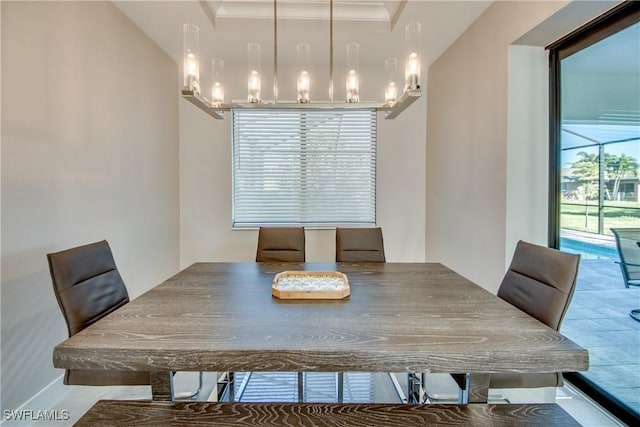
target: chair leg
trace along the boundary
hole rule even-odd
[[[186,392],[174,393],[173,399],[176,400],[196,400],[199,395],[201,391],[203,383],[203,373],[201,370],[199,373],[199,382],[197,390],[193,392]]]
[[[424,373],[408,373],[407,381],[408,383],[408,390],[407,397],[409,403],[414,403],[421,404],[425,402],[427,396],[424,389]]]
[[[450,404],[454,403],[461,404],[467,397],[466,374],[461,374],[422,373],[422,391],[424,394],[423,399],[430,403],[441,403]]]
[[[468,374],[464,374],[464,377],[460,377],[464,380],[464,387],[461,386],[460,389],[461,391],[459,395],[459,402],[462,404],[469,404],[470,396],[470,375]]]
[[[388,374],[391,380],[395,390],[402,404],[403,403],[408,403],[408,400],[401,386],[395,373],[390,372]]]

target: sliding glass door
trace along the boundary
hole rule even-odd
[[[569,379],[581,385],[600,402],[626,421],[636,421],[640,415],[640,318],[634,318],[633,310],[640,309],[640,279],[635,287],[635,274],[640,278],[640,269],[626,271],[621,270],[619,249],[612,228],[625,233],[622,243],[625,261],[640,264],[640,8],[633,2],[621,7],[550,47],[552,63],[552,149],[551,242],[562,250],[582,254],[577,287],[561,332],[590,351],[590,370],[584,373],[571,375]]]

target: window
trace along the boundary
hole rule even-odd
[[[575,291],[561,330],[565,336],[589,350],[590,364],[588,371],[564,374],[567,379],[628,425],[640,425],[640,356],[640,338],[637,321],[628,314],[638,307],[637,289],[627,288],[619,267],[616,263],[619,259],[611,228],[637,228],[640,221],[640,199],[637,192],[640,170],[640,2],[622,2],[611,10],[550,46],[551,83],[550,194],[550,243],[563,251],[581,253],[580,268]]]
[[[263,225],[327,225],[354,224],[375,225],[376,198],[376,111],[357,109],[333,110],[246,109],[233,111],[233,227],[251,227]]]

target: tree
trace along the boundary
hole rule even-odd
[[[582,151],[576,154],[579,159],[571,165],[573,175],[578,182],[584,184],[585,200],[598,198],[599,163],[599,157],[600,156]]]
[[[616,200],[618,197],[621,179],[631,173],[634,177],[638,177],[638,164],[635,158],[625,155],[623,152],[620,156],[605,154],[605,172],[608,180],[613,180],[611,195],[607,189],[607,195],[609,200]]]
[[[621,180],[630,173],[634,176],[638,176],[638,163],[636,159],[623,153],[619,156],[613,154],[605,153],[604,159],[605,167],[605,180],[614,182],[610,189],[608,186],[604,186],[605,195],[608,200],[616,200],[619,192]],[[600,156],[598,155],[580,151],[577,155],[579,159],[571,165],[574,178],[579,182],[584,184],[584,194],[587,199],[594,199],[598,198],[599,180],[599,166]]]
[[[571,164],[573,178],[578,182],[582,184],[577,189],[579,195],[583,195],[585,202],[585,228],[588,229],[589,209],[588,200],[599,199],[599,192],[601,187],[603,192],[602,198],[606,197],[609,200],[616,200],[619,193],[621,180],[630,173],[634,176],[638,176],[638,163],[635,158],[625,155],[624,153],[619,156],[607,153],[604,153],[604,169],[603,173],[605,181],[613,181],[613,186],[606,186],[604,182],[600,182],[600,156],[582,151],[577,154],[578,159]],[[598,230],[602,233],[603,207],[600,199],[598,205],[599,211],[599,221]]]

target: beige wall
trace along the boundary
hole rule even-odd
[[[547,52],[543,47],[510,45],[508,49],[507,149],[506,156],[506,171],[505,244],[505,266],[509,264],[518,239],[546,246],[548,233],[548,200],[549,124],[548,107],[549,103],[548,58]]]
[[[510,228],[508,222],[530,208],[539,213],[539,203],[546,203],[545,192],[530,190],[532,197],[524,198],[518,206],[511,205],[508,196],[507,184],[510,179],[532,183],[546,182],[547,167],[544,161],[536,164],[536,169],[507,169],[507,158],[523,158],[511,150],[519,150],[517,143],[510,146],[508,138],[508,122],[511,109],[523,108],[509,91],[509,45],[524,34],[566,5],[566,2],[496,2],[489,7],[465,32],[429,69],[428,96],[429,102],[427,128],[427,179],[426,252],[428,260],[440,261],[491,291],[496,291],[511,255],[507,250],[513,243],[506,240],[509,227],[509,240],[518,238],[520,229],[530,240],[546,240],[546,215],[529,217],[528,222]],[[537,102],[533,109],[545,108],[543,100]],[[528,150],[526,136],[521,147]],[[535,227],[535,233],[525,231],[531,226]],[[524,89],[518,95],[528,95]],[[511,196],[518,191],[510,189]]]
[[[548,65],[545,46],[597,16],[617,3],[609,1],[536,1],[500,1],[492,4],[429,69],[426,169],[427,173],[426,252],[427,260],[442,262],[489,290],[495,292],[510,261],[517,240],[521,239],[547,245],[548,159]]]
[[[178,154],[178,98],[176,94],[177,65],[109,2],[2,2],[2,47],[2,235],[1,329],[2,349],[2,409],[14,409],[36,394],[63,372],[52,367],[52,348],[66,337],[66,327],[52,291],[46,258],[47,253],[106,238],[110,242],[118,266],[127,284],[131,297],[135,297],[177,271],[179,263]]]

